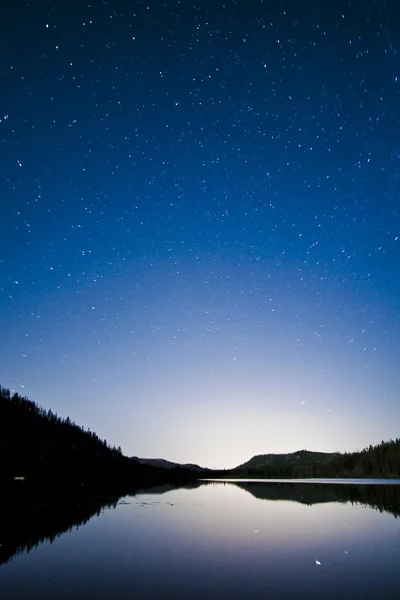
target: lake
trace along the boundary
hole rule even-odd
[[[69,524],[64,520],[57,533],[53,522],[43,542],[37,535],[13,546],[8,538],[0,570],[0,597],[6,599],[145,599],[149,598],[188,599],[238,598],[296,599],[400,599],[400,504],[400,486],[387,483],[359,485],[306,482],[284,483],[241,480],[237,482],[201,482],[182,488],[172,489],[168,486],[121,498],[111,506],[93,508],[94,516],[82,525],[78,524],[88,519],[69,514]]]

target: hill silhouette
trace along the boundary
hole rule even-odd
[[[257,455],[255,456],[245,463],[235,468],[240,469],[257,469],[278,467],[282,468],[294,465],[298,467],[309,467],[315,465],[326,464],[330,463],[335,456],[338,456],[338,453],[331,453],[315,452],[304,450],[303,450],[292,453],[284,454],[273,454]]]
[[[141,464],[145,464],[149,465],[163,468],[168,469],[172,469],[178,467],[191,470],[191,471],[204,474],[208,471],[212,471],[210,469],[204,468],[196,464],[185,464],[172,462],[164,459],[156,458],[144,458],[132,457],[133,460],[135,460]]]
[[[245,478],[265,478],[269,479],[279,478],[283,479],[290,478],[378,478],[389,479],[400,478],[400,438],[383,442],[375,446],[370,446],[359,452],[345,453],[326,453],[303,450],[287,454],[268,454],[255,456],[248,461],[233,469],[215,472],[213,475],[220,477]]]

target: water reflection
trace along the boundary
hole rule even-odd
[[[125,494],[117,493],[113,494],[72,496],[62,495],[54,496],[50,494],[36,496],[30,492],[27,498],[21,489],[9,489],[9,494],[4,493],[0,499],[0,565],[7,562],[20,553],[29,552],[37,547],[43,542],[53,543],[56,539],[64,534],[82,526],[94,517],[98,516],[105,511],[115,509],[121,500]],[[162,486],[151,488],[153,494],[166,493],[178,486],[166,484]],[[131,492],[132,497],[141,492],[139,488]]]
[[[266,500],[291,501],[309,505],[334,502],[358,504],[371,507],[382,512],[390,513],[396,517],[400,516],[400,486],[387,484],[371,485],[303,483],[271,483],[259,482],[254,481],[222,482],[223,485],[233,485],[249,492],[256,498]],[[221,485],[221,482],[201,482],[205,485]]]
[[[24,552],[29,552],[43,542],[48,542],[52,543],[63,534],[81,526],[88,522],[94,516],[99,516],[103,510],[115,508],[118,502],[118,496],[98,497],[94,496],[75,499],[67,499],[59,498],[56,503],[46,504],[40,502],[25,508],[19,507],[1,506],[0,523],[0,564],[6,563],[13,557]]]
[[[12,557],[24,552],[29,552],[43,542],[53,543],[56,538],[83,525],[106,510],[134,502],[136,506],[153,508],[152,521],[157,524],[160,513],[155,510],[158,496],[167,495],[170,501],[163,501],[162,521],[165,517],[165,507],[179,508],[179,519],[171,511],[168,515],[177,530],[184,535],[187,522],[194,507],[207,507],[206,511],[200,511],[196,517],[196,522],[191,524],[191,535],[196,529],[199,540],[207,532],[211,530],[222,538],[227,538],[232,542],[240,540],[242,535],[241,526],[248,532],[249,517],[238,519],[246,508],[244,498],[235,494],[226,495],[227,489],[244,491],[256,499],[276,503],[277,512],[269,505],[270,533],[274,531],[273,522],[278,523],[278,537],[282,524],[279,519],[282,509],[282,502],[290,502],[308,506],[347,503],[372,508],[382,513],[388,513],[397,518],[400,514],[400,485],[338,485],[303,483],[277,483],[249,482],[241,480],[237,482],[223,482],[201,481],[179,487],[166,485],[139,491],[123,498],[118,496],[93,496],[77,500],[61,499],[47,506],[31,506],[29,510],[12,510],[3,506],[0,517],[0,564],[8,562]],[[302,526],[303,515],[293,510],[286,519],[293,519],[290,544],[294,544],[296,539],[306,540],[309,534]],[[254,532],[257,537],[257,519],[261,518],[262,504],[251,507],[254,523]],[[314,513],[314,525],[321,519],[325,520],[336,510],[331,508],[329,512]],[[186,502],[185,493],[196,491],[191,502]],[[164,525],[160,522],[160,532]],[[262,518],[265,522],[265,513]]]

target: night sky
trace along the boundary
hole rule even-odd
[[[2,9],[0,35],[0,383],[94,431],[128,455],[163,458],[213,467],[231,467],[261,453],[299,450],[350,451],[400,435],[400,4],[397,0],[321,1],[182,0],[148,1],[13,0]]]

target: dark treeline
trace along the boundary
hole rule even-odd
[[[349,453],[338,455],[334,458],[329,466],[329,471],[333,476],[340,477],[389,478],[400,478],[400,438],[386,442],[382,441],[381,443],[375,446],[370,445],[369,447],[359,452]]]
[[[112,447],[93,432],[77,425],[68,418],[63,419],[51,411],[47,411],[26,398],[0,387],[0,485],[17,485],[24,490],[20,493],[24,496],[30,495],[33,504],[35,495],[54,494],[58,490],[67,490],[69,494],[86,492],[111,490],[120,493],[145,485],[190,481],[198,476],[186,469],[176,468],[167,470],[142,464],[123,455],[120,448]],[[14,479],[24,478],[23,482]]]
[[[398,438],[364,449],[358,452],[327,455],[326,459],[319,459],[320,453],[315,453],[303,451],[293,455],[293,460],[287,461],[287,455],[276,455],[276,459],[270,464],[255,466],[244,465],[231,470],[214,472],[213,476],[221,477],[258,478],[346,478],[400,478],[400,439]],[[307,457],[299,462],[294,459],[303,454]]]

